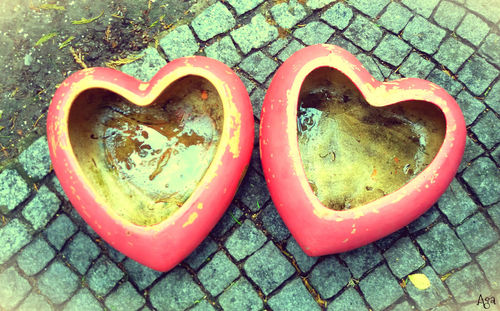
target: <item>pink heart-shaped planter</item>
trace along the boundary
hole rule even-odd
[[[74,73],[63,82],[54,95],[48,114],[47,133],[53,167],[69,200],[83,218],[104,240],[127,256],[156,270],[167,271],[179,263],[201,243],[223,214],[230,203],[247,168],[253,147],[254,125],[251,103],[243,83],[231,69],[222,63],[205,57],[196,56],[177,59],[167,64],[148,82],[142,82],[118,71],[106,68],[90,68]]]
[[[260,127],[260,151],[265,178],[275,205],[288,228],[304,251],[311,256],[315,256],[343,252],[360,247],[383,237],[403,227],[421,215],[437,201],[454,177],[464,151],[466,130],[463,115],[455,100],[440,87],[428,81],[414,78],[404,79],[383,83],[374,79],[355,57],[340,47],[329,45],[314,45],[298,51],[282,64],[272,81],[263,104]],[[382,117],[383,122],[372,120],[386,115],[386,111],[373,118],[366,111],[372,113],[378,109],[395,113],[400,110],[420,112],[442,125],[441,135],[430,133],[429,140],[439,139],[439,144],[434,144],[435,152],[414,176],[386,193],[381,190],[378,196],[366,196],[351,209],[349,201],[355,202],[353,191],[339,191],[341,197],[332,199],[333,204],[323,204],[319,197],[322,190],[315,183],[331,184],[340,189],[359,182],[362,187],[360,193],[367,193],[380,186],[383,178],[387,180],[403,174],[412,175],[411,164],[400,163],[397,154],[388,153],[388,161],[378,161],[384,165],[393,165],[394,169],[377,170],[376,166],[365,166],[346,154],[353,153],[361,154],[361,159],[371,159],[356,149],[371,150],[370,144],[382,143],[383,149],[389,145],[385,139],[377,141],[377,133],[365,131],[365,140],[359,138],[358,129],[369,123],[384,124],[388,127],[401,122],[391,117]],[[343,141],[352,141],[343,145],[353,147],[340,150],[321,150],[325,145],[312,136],[302,140],[297,127],[299,108],[299,131],[308,130],[311,125],[320,122],[313,115],[322,113],[317,106],[322,105],[321,101],[342,103],[329,111],[331,127],[321,126],[316,134],[323,132],[323,142],[339,147]],[[356,95],[352,89],[338,100],[331,96],[337,91],[320,91],[326,85],[345,83],[353,85],[368,110],[360,110],[361,104],[351,104]],[[339,163],[346,163],[358,169],[342,173],[332,170],[323,172],[312,158],[307,158],[307,166],[303,160],[315,151],[317,147],[318,161],[326,161],[325,168],[330,168]],[[354,118],[350,105],[356,105],[360,120]],[[398,118],[410,124],[410,119],[419,121],[420,116]],[[302,150],[302,141],[318,143]],[[425,138],[415,138],[416,144],[426,145]],[[344,132],[340,134],[331,128],[343,128]],[[342,210],[335,210],[341,201]],[[341,119],[342,115],[349,114],[348,119]],[[345,130],[353,128],[352,135]],[[383,154],[374,149],[374,155]],[[343,177],[342,181],[335,183],[337,178]],[[314,106],[319,109],[306,110]],[[351,120],[355,126],[349,127]],[[405,148],[400,146],[403,153]]]

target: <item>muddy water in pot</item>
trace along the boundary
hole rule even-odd
[[[75,110],[84,105],[94,113],[81,112],[84,116],[72,112],[73,122],[68,122],[74,130],[71,135],[74,148],[81,165],[85,166],[87,175],[94,183],[98,193],[102,194],[110,206],[120,217],[139,225],[150,225],[158,223],[177,211],[190,196],[205,173],[213,158],[219,141],[222,128],[222,105],[215,89],[208,81],[198,77],[187,77],[178,81],[168,88],[152,105],[141,107],[132,104],[115,94],[100,90],[89,91],[78,99]],[[85,140],[84,146],[76,139]]]
[[[312,189],[324,205],[335,210],[354,208],[379,198],[400,188],[424,169],[436,155],[444,139],[445,129],[444,115],[437,107],[430,103],[415,101],[402,102],[388,107],[378,108],[370,106],[350,80],[338,71],[330,68],[321,68],[312,72],[302,84],[297,115],[298,138],[301,157],[307,178]]]

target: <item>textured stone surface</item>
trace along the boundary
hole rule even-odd
[[[370,1],[360,0],[348,0],[348,3],[356,8],[362,12],[366,14],[372,18],[375,18],[390,1],[391,0],[374,0]]]
[[[417,237],[417,241],[433,268],[438,274],[442,275],[452,270],[460,267],[471,261],[471,258],[466,251],[463,245],[452,230],[445,223],[438,223],[428,232]]]
[[[479,95],[483,93],[488,87],[493,80],[499,75],[499,71],[490,64],[486,62],[483,58],[472,56],[470,60],[466,62],[463,68],[459,71],[458,76],[461,81],[466,85],[469,90],[471,90],[474,95]]]
[[[496,6],[497,5],[492,5],[492,2],[488,0],[466,0],[466,7],[482,15],[494,23],[497,23],[500,19],[500,7]]]
[[[451,293],[455,298],[458,303],[471,302],[473,301],[476,302],[480,294],[483,293],[489,292],[486,282],[479,268],[476,264],[470,264],[464,268],[459,271],[455,272],[446,279],[445,282],[449,289]]]
[[[396,36],[388,34],[382,40],[379,44],[374,51],[374,54],[382,60],[396,67],[400,65],[405,57],[407,56],[411,49],[410,47]]]
[[[215,297],[219,294],[232,282],[239,276],[239,271],[236,265],[221,251],[217,252],[211,260],[199,271],[198,276],[199,280],[208,292]]]
[[[382,310],[390,305],[404,295],[403,291],[397,281],[391,274],[386,265],[382,265],[373,271],[360,281],[359,286],[367,301],[375,311]],[[383,292],[383,295],[379,294]]]
[[[29,292],[31,290],[31,286],[28,281],[24,278],[12,267],[11,267],[0,273],[0,284],[3,284],[0,287],[0,307],[3,309],[10,310],[14,308]]]
[[[408,41],[415,47],[419,49],[425,53],[432,54],[437,51],[439,45],[443,39],[446,34],[445,30],[431,23],[422,17],[417,14],[408,24],[404,30],[403,35],[403,39]],[[420,2],[419,0],[414,2]]]
[[[270,198],[270,196],[264,179],[252,169],[249,169],[243,181],[242,185],[237,192],[236,197],[242,201],[248,208],[254,212],[256,212],[261,209]]]
[[[253,113],[256,118],[260,119],[262,107],[266,92],[265,88],[257,87],[252,93],[250,97],[251,103],[252,103]]]
[[[308,272],[313,265],[317,262],[318,258],[319,257],[313,257],[309,256],[306,254],[304,252],[293,237],[292,237],[288,240],[287,244],[286,249],[294,258],[299,268],[304,272]]]
[[[46,265],[50,261],[54,258],[55,252],[48,244],[44,239],[38,238],[27,246],[19,255],[17,259],[18,264],[25,274],[29,276],[33,275],[41,271]]]
[[[290,236],[290,233],[276,209],[274,205],[271,200],[271,203],[264,209],[260,215],[262,220],[263,226],[272,237],[278,241],[282,241]]]
[[[19,155],[18,160],[19,161],[30,178],[37,180],[43,178],[50,172],[51,162],[48,145],[46,136],[43,136],[38,139],[24,151]]]
[[[14,170],[6,169],[0,173],[0,212],[5,214],[14,209],[22,202],[27,198],[31,191],[28,187],[26,183],[18,173]]]
[[[494,33],[490,33],[486,38],[479,51],[479,53],[483,56],[489,61],[495,63],[497,66],[500,65],[500,36]]]
[[[96,299],[87,288],[83,288],[77,292],[70,300],[65,306],[64,311],[88,311],[103,310],[99,303]]]
[[[482,154],[483,153],[483,149],[470,138],[467,135],[465,149],[461,164],[460,163],[459,169],[460,173],[462,171],[469,166],[470,166],[472,160],[476,158]]]
[[[141,291],[143,290],[153,283],[161,274],[160,272],[153,270],[145,266],[140,264],[130,258],[124,261],[124,267],[128,273],[129,279],[133,281]]]
[[[400,238],[405,235],[407,235],[407,231],[406,228],[403,228],[381,239],[376,241],[375,244],[382,250],[386,250],[391,246]]]
[[[4,226],[0,228],[0,245],[3,245],[0,248],[0,264],[5,263],[13,255],[17,252],[24,246],[30,242],[31,236],[28,230],[27,226],[22,223],[17,219],[14,219]]]
[[[198,269],[204,262],[208,260],[208,257],[217,251],[218,246],[213,240],[212,238],[208,237],[188,256],[185,261],[190,267],[194,269]]]
[[[99,296],[103,296],[109,293],[109,292],[117,283],[124,275],[123,271],[118,268],[112,261],[105,257],[101,257],[90,269],[87,274],[87,281],[90,288],[95,294]]]
[[[306,46],[296,40],[292,40],[287,46],[287,47],[280,52],[277,58],[283,62],[287,59],[297,51]]]
[[[456,179],[453,179],[450,185],[444,194],[440,198],[438,202],[439,209],[445,214],[450,222],[454,225],[461,223],[464,219],[471,215],[477,208],[476,205]]]
[[[416,247],[408,237],[404,237],[399,240],[389,249],[383,254],[386,259],[389,267],[396,277],[401,278],[406,276],[423,265],[425,263]]]
[[[335,1],[333,0],[308,0],[306,3],[307,6],[312,9],[318,9],[322,8],[331,3]]]
[[[278,32],[277,28],[268,24],[265,18],[262,14],[257,14],[252,18],[250,23],[237,29],[231,31],[231,35],[233,39],[237,44],[244,54],[248,53],[253,49],[257,49],[266,45],[270,42],[274,40],[278,37]]]
[[[432,12],[437,5],[439,1],[440,0],[402,0],[402,3],[417,13],[427,18],[429,18]]]
[[[191,309],[188,310],[192,311],[216,311],[216,310],[212,304],[208,301],[205,299],[201,300],[197,300],[194,305]]]
[[[303,6],[296,0],[291,0],[287,3],[283,2],[273,6],[270,11],[274,19],[278,24],[281,28],[289,29],[296,25],[296,24],[306,16],[306,12]]]
[[[71,296],[77,289],[79,285],[79,280],[77,275],[71,271],[68,267],[58,260],[53,262],[45,272],[41,276],[38,281],[38,287],[41,293],[50,299],[54,304],[59,304],[69,299]]]
[[[496,242],[499,238],[498,234],[489,224],[486,219],[481,213],[478,213],[472,217],[468,219],[461,225],[456,228],[457,235],[461,239],[468,251],[472,253],[476,253],[491,245]]]
[[[74,234],[77,230],[76,225],[71,221],[69,217],[64,214],[59,215],[43,233],[51,244],[58,250],[62,248],[67,239]]]
[[[319,306],[316,303],[311,295],[307,290],[300,278],[296,278],[284,287],[275,295],[271,297],[268,301],[269,306],[274,310],[278,311],[295,310],[321,310]]]
[[[130,282],[126,282],[122,284],[106,298],[105,303],[106,307],[114,311],[118,311],[137,310],[145,304],[145,300],[135,289]]]
[[[53,309],[42,295],[37,294],[32,291],[31,293],[22,303],[17,309],[17,311],[31,311],[35,310],[40,311],[52,311]]]
[[[373,244],[369,244],[365,246],[345,253],[340,254],[340,256],[345,263],[347,264],[354,278],[359,278],[367,271],[372,268],[376,265],[383,260],[383,257]]]
[[[54,193],[49,190],[46,186],[42,186],[39,190],[35,196],[25,207],[22,212],[22,214],[32,225],[35,230],[39,229],[46,225],[49,221],[55,214],[59,208],[60,204],[60,201]]]
[[[289,39],[287,38],[278,38],[267,47],[267,51],[271,56],[275,56],[276,55],[283,49],[288,45]],[[251,92],[250,90],[249,94]]]
[[[436,68],[427,76],[427,80],[431,81],[445,89],[450,95],[454,96],[459,93],[462,89],[463,88],[461,84],[456,80],[451,77],[446,73],[438,68]]]
[[[366,306],[363,300],[357,291],[352,288],[346,290],[339,296],[330,303],[328,305],[327,311],[346,310],[367,311],[369,310]]]
[[[424,290],[417,289],[411,281],[407,283],[406,289],[411,298],[415,301],[417,305],[420,309],[425,310],[436,307],[440,303],[448,298],[449,294],[447,290],[444,286],[442,282],[431,267],[427,266],[417,273],[422,273],[429,279],[430,283],[430,287]]]
[[[350,280],[351,275],[348,269],[344,266],[333,256],[328,256],[314,267],[310,274],[310,283],[316,289],[323,299],[327,299],[338,293]]]
[[[335,36],[328,41],[329,44],[333,44],[339,46],[343,48],[352,54],[358,54],[360,51],[354,44],[343,37],[341,36]]]
[[[385,11],[382,15],[378,21],[378,23],[387,29],[395,33],[399,33],[406,25],[410,19],[413,15],[411,11],[396,2],[390,2]]]
[[[238,15],[241,15],[255,8],[265,0],[227,0],[227,1],[236,11]]]
[[[226,311],[238,311],[242,310],[255,311],[261,310],[263,307],[263,303],[259,296],[247,279],[241,277],[236,281],[227,289],[222,293],[218,299],[218,301],[222,308]]]
[[[452,31],[454,30],[466,12],[464,8],[452,2],[448,1],[442,1],[436,11],[434,15],[434,19],[439,25]]]
[[[440,214],[435,205],[426,212],[416,220],[409,224],[408,227],[409,232],[413,233],[425,228],[433,223],[438,218]]]
[[[457,29],[456,32],[458,35],[472,43],[473,45],[478,46],[490,30],[489,26],[484,22],[477,16],[473,14],[467,14]]]
[[[406,77],[412,77],[425,79],[433,69],[435,65],[431,62],[415,52],[412,52],[409,56],[403,63],[398,71]]]
[[[204,294],[185,269],[178,267],[169,272],[166,276],[151,289],[150,294],[150,300],[154,308],[160,311],[173,310],[183,310],[193,305],[194,303],[202,298]],[[170,293],[167,295],[164,293]]]
[[[474,97],[468,92],[464,90],[460,92],[456,99],[462,111],[467,125],[471,124],[477,117],[485,108],[484,104],[480,101]]]
[[[235,26],[235,20],[233,16],[229,10],[220,2],[216,2],[216,3],[207,8],[192,21],[191,25],[200,40],[205,41],[210,39],[219,34],[226,32]]]
[[[270,294],[277,287],[294,273],[295,269],[293,267],[280,252],[276,246],[272,242],[268,242],[266,245],[247,259],[243,267],[248,276],[261,288],[262,292],[266,295]]]
[[[338,2],[326,11],[321,15],[321,19],[330,25],[337,28],[341,30],[345,29],[348,25],[353,16],[353,12],[351,8],[347,6],[342,2]]]
[[[344,31],[344,35],[353,42],[365,51],[369,51],[373,49],[382,36],[382,31],[372,22],[366,18],[361,16],[362,15],[357,15],[354,20],[348,28]]]
[[[193,34],[190,29],[186,24],[181,26],[177,27],[165,36],[159,40],[159,44],[170,61],[181,57],[194,55],[198,51],[199,47]]]
[[[359,54],[358,53],[357,58],[376,80],[383,81],[384,77],[380,69],[378,64],[374,61],[374,57],[370,56],[366,54]]]
[[[496,185],[500,184],[500,173],[496,167],[495,163],[488,158],[484,157],[479,157],[466,169],[462,177],[469,185],[476,194],[483,205],[489,205],[500,201],[500,192],[495,187],[491,187],[491,185]]]
[[[247,219],[243,223],[238,229],[234,231],[232,235],[226,240],[225,246],[230,254],[238,261],[239,261],[252,254],[258,249],[266,242],[266,238],[264,234],[259,230],[255,226],[252,221]]]
[[[325,43],[332,35],[336,31],[324,23],[320,22],[310,22],[304,27],[298,29],[293,32],[295,37],[303,42],[307,45],[311,45]]]
[[[224,235],[230,229],[237,224],[237,220],[243,215],[242,211],[234,204],[231,204],[226,212],[221,219],[214,228],[211,233],[213,237],[220,237]]]
[[[492,149],[494,146],[500,142],[500,121],[491,110],[482,115],[479,121],[472,127],[472,131],[476,134],[480,142],[484,144],[488,149]]]
[[[488,213],[493,221],[499,229],[500,227],[500,203],[498,203],[488,208]]]
[[[450,37],[444,41],[440,47],[439,50],[434,57],[438,62],[444,65],[448,68],[453,72],[457,72],[460,66],[471,56],[474,51],[471,47],[462,43],[458,40],[452,37]]]
[[[238,52],[233,42],[229,36],[226,36],[220,40],[215,42],[209,46],[208,45],[205,49],[206,56],[216,59],[224,63],[230,67],[233,67],[241,61],[241,57]]]
[[[478,262],[485,274],[491,286],[495,290],[500,290],[500,265],[498,265],[498,257],[500,253],[500,244],[498,241],[495,245],[477,256],[476,258]]]
[[[500,113],[500,81],[497,81],[489,91],[485,100],[485,103],[489,105],[492,108],[498,113]]]
[[[131,63],[123,65],[120,69],[121,71],[134,77],[142,81],[149,81],[157,72],[157,71],[167,64],[166,60],[159,54],[158,50],[150,46],[140,53],[141,58]]]
[[[240,68],[249,74],[254,77],[255,80],[261,83],[264,83],[268,76],[277,68],[278,64],[273,60],[261,52],[261,51],[257,51],[244,59],[240,64]]]
[[[72,241],[68,245],[63,251],[63,254],[68,262],[76,268],[76,270],[82,274],[86,274],[85,273],[91,264],[92,261],[96,259],[100,252],[100,250],[90,238],[86,235],[81,232],[76,234]]]

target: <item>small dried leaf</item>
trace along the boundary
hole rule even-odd
[[[426,275],[421,273],[416,273],[418,274],[413,274],[408,276],[410,281],[411,281],[416,288],[420,290],[424,290],[430,287],[430,282]]]
[[[59,49],[61,49],[69,45],[72,40],[76,38],[74,36],[70,36],[68,39],[63,42],[59,44]]]
[[[35,43],[35,47],[36,46],[40,45],[49,40],[57,35],[57,33],[56,32],[52,32],[44,35]]]
[[[104,13],[104,11],[103,11],[97,16],[89,19],[83,18],[82,19],[75,21],[70,22],[75,25],[83,24],[87,24],[92,22],[100,18]]]

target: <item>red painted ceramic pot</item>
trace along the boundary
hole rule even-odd
[[[466,131],[463,115],[454,99],[443,89],[428,81],[414,78],[402,79],[385,83],[375,80],[355,57],[340,47],[329,45],[317,45],[307,47],[297,52],[282,64],[273,78],[263,104],[260,127],[260,148],[263,170],[274,204],[285,223],[306,254],[314,256],[343,252],[360,247],[383,237],[407,225],[421,215],[437,201],[454,177],[464,151]],[[398,153],[404,154],[415,143],[415,157],[435,139],[435,133],[440,141],[435,144],[435,155],[426,162],[421,162],[417,165],[423,166],[417,174],[412,171],[412,158],[406,163],[399,158]],[[406,130],[391,130],[379,139],[385,128],[394,129],[407,123],[410,127],[409,133],[426,130],[419,125],[420,113],[442,125],[431,131],[428,140],[419,134],[397,137]],[[393,188],[390,192],[379,191],[378,196],[369,195],[382,183],[382,175]],[[314,182],[333,186],[326,190],[325,200],[321,201],[318,196],[321,191]],[[352,88],[339,91],[324,89],[341,83],[352,84]],[[391,178],[403,175],[409,179],[396,187],[392,183]],[[325,161],[325,169],[344,162],[336,171],[322,171],[318,161]],[[358,198],[352,197],[353,188],[365,197],[354,207],[350,204]],[[403,145],[391,150],[393,137],[403,140]],[[326,103],[339,103],[326,112],[322,110]],[[340,193],[341,198],[328,198],[328,191]],[[304,138],[304,130],[310,134],[315,123],[320,129]],[[374,153],[364,157],[357,149]],[[371,159],[375,164],[371,166],[361,163]],[[387,161],[376,160],[387,153]],[[355,98],[359,92],[359,102],[353,103]],[[304,164],[306,154],[312,157]],[[376,130],[370,130],[374,123],[378,126]],[[376,144],[383,144],[382,148],[376,149]],[[300,146],[304,139],[304,153]],[[347,165],[353,169],[342,171]],[[376,165],[385,166],[382,171]],[[327,117],[315,118],[319,114]],[[428,122],[428,126],[434,126],[433,122]]]
[[[142,82],[121,72],[106,68],[90,68],[76,72],[66,79],[56,91],[49,109],[47,125],[47,133],[53,167],[68,198],[85,221],[108,243],[127,256],[155,270],[166,271],[174,267],[199,245],[221,217],[230,203],[248,166],[253,145],[254,127],[252,109],[248,94],[242,82],[232,70],[221,62],[204,57],[195,56],[177,59],[167,64],[148,82]]]

